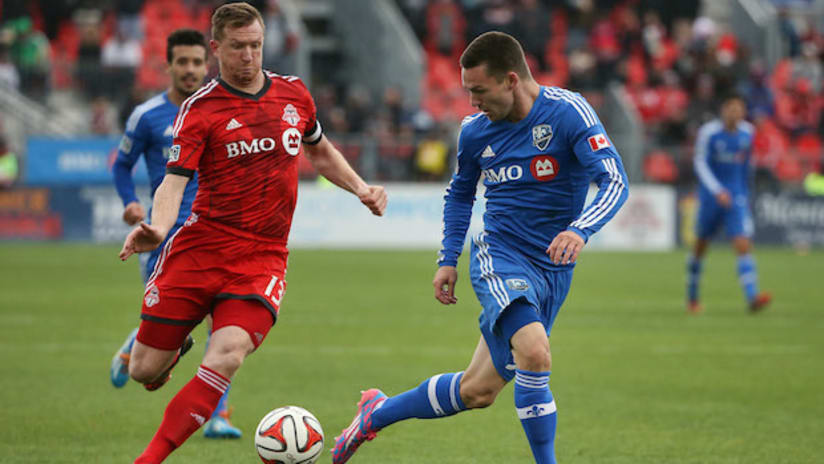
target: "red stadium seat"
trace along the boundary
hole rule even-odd
[[[648,154],[645,158],[643,164],[643,168],[644,176],[650,181],[662,183],[673,183],[677,180],[679,175],[678,168],[671,155],[663,150],[657,150]]]
[[[778,159],[775,169],[775,174],[778,179],[785,182],[800,182],[804,176],[804,172],[801,164],[797,158],[789,153]]]

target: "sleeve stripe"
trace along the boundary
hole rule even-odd
[[[126,125],[125,132],[134,132],[144,114],[153,109],[163,104],[164,103],[163,94],[158,94],[135,108],[127,121]]]
[[[181,129],[186,116],[195,100],[208,93],[218,85],[218,81],[213,79],[210,83],[200,89],[184,101],[179,112],[178,118],[175,122],[173,129],[172,137],[178,137],[180,129]]]
[[[316,120],[316,123],[313,132],[309,135],[303,137],[303,142],[307,144],[314,144],[320,141],[321,136],[323,135],[322,128],[320,122]]]
[[[588,115],[593,125],[596,125],[598,122],[598,118],[591,106],[580,94],[576,93],[563,89],[558,88],[557,91],[560,95],[564,95],[578,103],[579,106],[583,108],[584,112]]]
[[[544,96],[549,99],[558,101],[563,100],[570,104],[578,113],[586,124],[587,128],[591,127],[597,123],[597,118],[590,106],[583,98],[572,94],[561,89],[544,89]]]
[[[713,122],[711,122],[701,128],[698,135],[695,146],[694,167],[697,175],[701,183],[705,185],[711,192],[718,193],[723,189],[720,183],[712,172],[707,162],[708,146],[711,131],[718,125]]]
[[[571,226],[582,229],[594,225],[605,216],[614,208],[621,194],[625,187],[624,183],[613,158],[601,160],[610,175],[611,182],[606,192],[602,197],[598,204],[592,206],[577,220],[572,223]]]

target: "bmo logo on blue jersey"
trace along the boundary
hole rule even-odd
[[[256,138],[249,142],[243,140],[226,144],[227,154],[227,158],[232,158],[240,155],[253,154],[274,150],[276,143],[274,139],[267,137],[265,138]]]
[[[556,159],[550,156],[541,155],[533,158],[530,165],[531,173],[536,180],[544,182],[549,181],[555,178],[559,171],[559,165]]]
[[[523,175],[523,169],[518,165],[511,165],[498,168],[491,168],[483,170],[482,172],[486,179],[486,183],[494,185],[520,179]]]

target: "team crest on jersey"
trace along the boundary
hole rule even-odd
[[[290,124],[290,125],[295,126],[300,122],[300,116],[297,111],[295,107],[291,104],[287,104],[284,109],[282,119]]]
[[[153,284],[147,290],[146,295],[144,299],[145,304],[147,307],[151,307],[155,305],[159,302],[159,292],[157,287]]]
[[[543,152],[547,148],[553,136],[553,131],[551,125],[543,124],[532,127],[533,145]]]
[[[179,144],[176,144],[171,146],[168,150],[168,161],[173,162],[175,162],[179,160],[180,150],[181,148]]]
[[[123,135],[123,136],[120,143],[119,148],[123,153],[130,153],[132,148],[132,142],[131,138],[126,135]]]
[[[507,286],[512,290],[517,291],[525,291],[529,289],[529,285],[527,281],[523,279],[514,278],[512,279],[507,279],[506,282]]]

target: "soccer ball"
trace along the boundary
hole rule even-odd
[[[264,463],[269,464],[314,464],[323,450],[324,436],[320,423],[313,414],[302,408],[295,406],[286,406],[274,410],[265,415],[258,425],[255,435],[255,445],[258,453]]]

